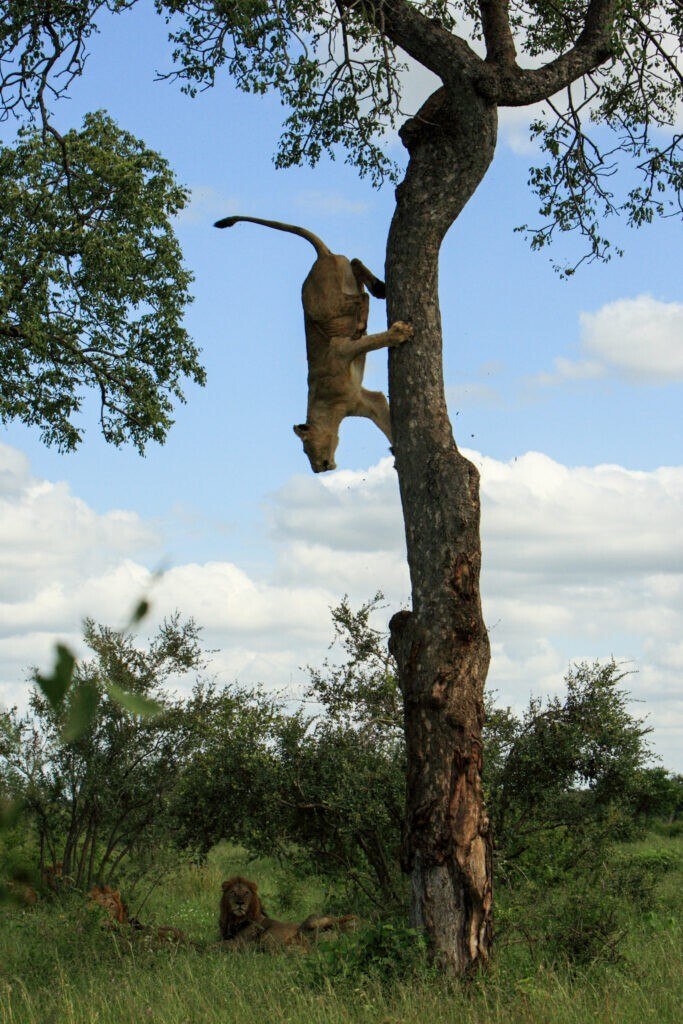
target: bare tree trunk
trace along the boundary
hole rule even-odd
[[[45,866],[45,836],[42,824],[39,827],[39,876],[42,881],[44,876]]]
[[[403,862],[412,879],[411,923],[427,933],[435,959],[457,976],[487,961],[491,939],[491,841],[481,786],[483,691],[489,660],[489,642],[482,614],[479,589],[480,560],[478,470],[457,450],[446,408],[442,368],[442,339],[438,292],[438,254],[443,237],[483,178],[494,153],[497,123],[496,109],[464,84],[459,92],[438,90],[400,133],[411,156],[405,178],[397,191],[397,205],[388,241],[386,273],[389,322],[406,319],[416,328],[413,340],[390,355],[390,388],[393,438],[403,507],[412,590],[412,612],[401,612],[391,620],[391,649],[397,661],[404,700],[408,764],[407,799]]]
[[[78,864],[75,879],[75,886],[80,889],[83,879],[86,861],[92,833],[92,822],[91,820],[86,828],[81,850],[80,858],[78,858]],[[77,853],[77,847],[74,852]]]
[[[91,841],[90,853],[88,865],[88,870],[87,875],[86,886],[89,890],[93,883],[94,863],[96,851],[98,830],[96,820],[93,830]]]

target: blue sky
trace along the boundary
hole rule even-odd
[[[55,636],[77,639],[80,618],[89,612],[115,624],[147,582],[147,571],[162,562],[170,569],[156,590],[156,615],[176,605],[205,625],[215,669],[225,678],[298,688],[298,666],[321,658],[330,636],[328,607],[346,592],[359,601],[382,588],[392,609],[409,600],[395,482],[384,437],[368,421],[345,421],[337,460],[341,472],[314,479],[291,426],[306,416],[306,367],[299,290],[314,255],[304,241],[246,224],[220,233],[210,226],[217,217],[239,212],[305,224],[337,251],[360,258],[381,276],[393,200],[392,186],[376,192],[340,159],[311,169],[275,170],[272,161],[283,111],[277,99],[244,96],[226,79],[193,101],[169,83],[153,83],[153,72],[170,66],[163,24],[151,11],[139,9],[104,22],[85,74],[56,114],[63,127],[78,125],[85,111],[101,108],[166,156],[194,197],[176,226],[196,284],[188,321],[209,375],[205,389],[190,388],[165,446],[150,447],[145,458],[103,444],[90,408],[86,440],[77,453],[65,456],[42,446],[36,433],[14,424],[0,434],[5,593],[0,595],[9,623],[0,636],[0,700],[24,699],[23,666],[47,657]],[[683,576],[681,418],[683,331],[679,224],[672,220],[633,232],[614,221],[610,237],[627,248],[624,258],[584,268],[570,281],[559,280],[546,253],[532,253],[514,226],[536,218],[526,179],[533,157],[521,112],[504,113],[495,165],[444,243],[440,271],[448,396],[456,438],[483,468],[484,605],[495,648],[490,680],[506,702],[520,705],[531,692],[555,692],[571,659],[616,656],[638,671],[629,684],[650,714],[666,764],[680,767]],[[371,386],[386,388],[386,354],[373,354],[366,377]],[[414,107],[430,89],[423,75],[409,85]],[[371,327],[384,327],[384,305],[373,301]],[[560,236],[553,254],[560,260],[576,243]]]

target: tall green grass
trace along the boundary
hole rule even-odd
[[[311,954],[272,954],[226,951],[214,946],[220,880],[238,872],[258,880],[270,912],[298,918],[321,906],[325,891],[321,880],[311,879],[303,887],[270,861],[247,862],[242,851],[220,846],[202,869],[187,866],[151,895],[145,906],[144,920],[181,926],[202,948],[154,948],[145,940],[130,943],[103,929],[98,914],[84,908],[82,899],[41,905],[29,911],[3,909],[0,913],[0,1021],[4,1024],[112,1024],[154,1022],[161,1024],[261,1024],[265,1021],[292,1024],[414,1024],[518,1024],[674,1024],[683,1018],[683,975],[680,866],[663,877],[664,899],[636,921],[624,948],[624,962],[614,966],[532,968],[515,944],[500,945],[491,971],[467,984],[448,983],[419,974],[410,981],[387,983],[361,977],[338,984],[311,985],[304,965]],[[682,841],[659,838],[631,849],[647,857],[661,850],[680,857]]]

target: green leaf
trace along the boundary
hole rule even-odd
[[[131,616],[130,623],[131,626],[140,622],[148,613],[151,606],[149,600],[143,597],[136,606]]]
[[[57,644],[54,670],[50,676],[46,676],[36,673],[35,681],[54,709],[60,707],[72,682],[76,660],[69,648],[62,644]]]
[[[111,699],[133,714],[145,717],[155,717],[163,712],[163,708],[157,702],[138,694],[127,691],[120,687],[108,679],[105,684],[108,693]]]
[[[89,681],[76,687],[72,693],[67,718],[62,733],[62,742],[71,743],[82,735],[95,718],[99,701],[99,692],[97,686]]]

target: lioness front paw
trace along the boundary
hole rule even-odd
[[[403,321],[398,321],[393,323],[389,329],[389,333],[391,340],[390,345],[398,345],[407,342],[413,335],[413,327],[409,324]]]

